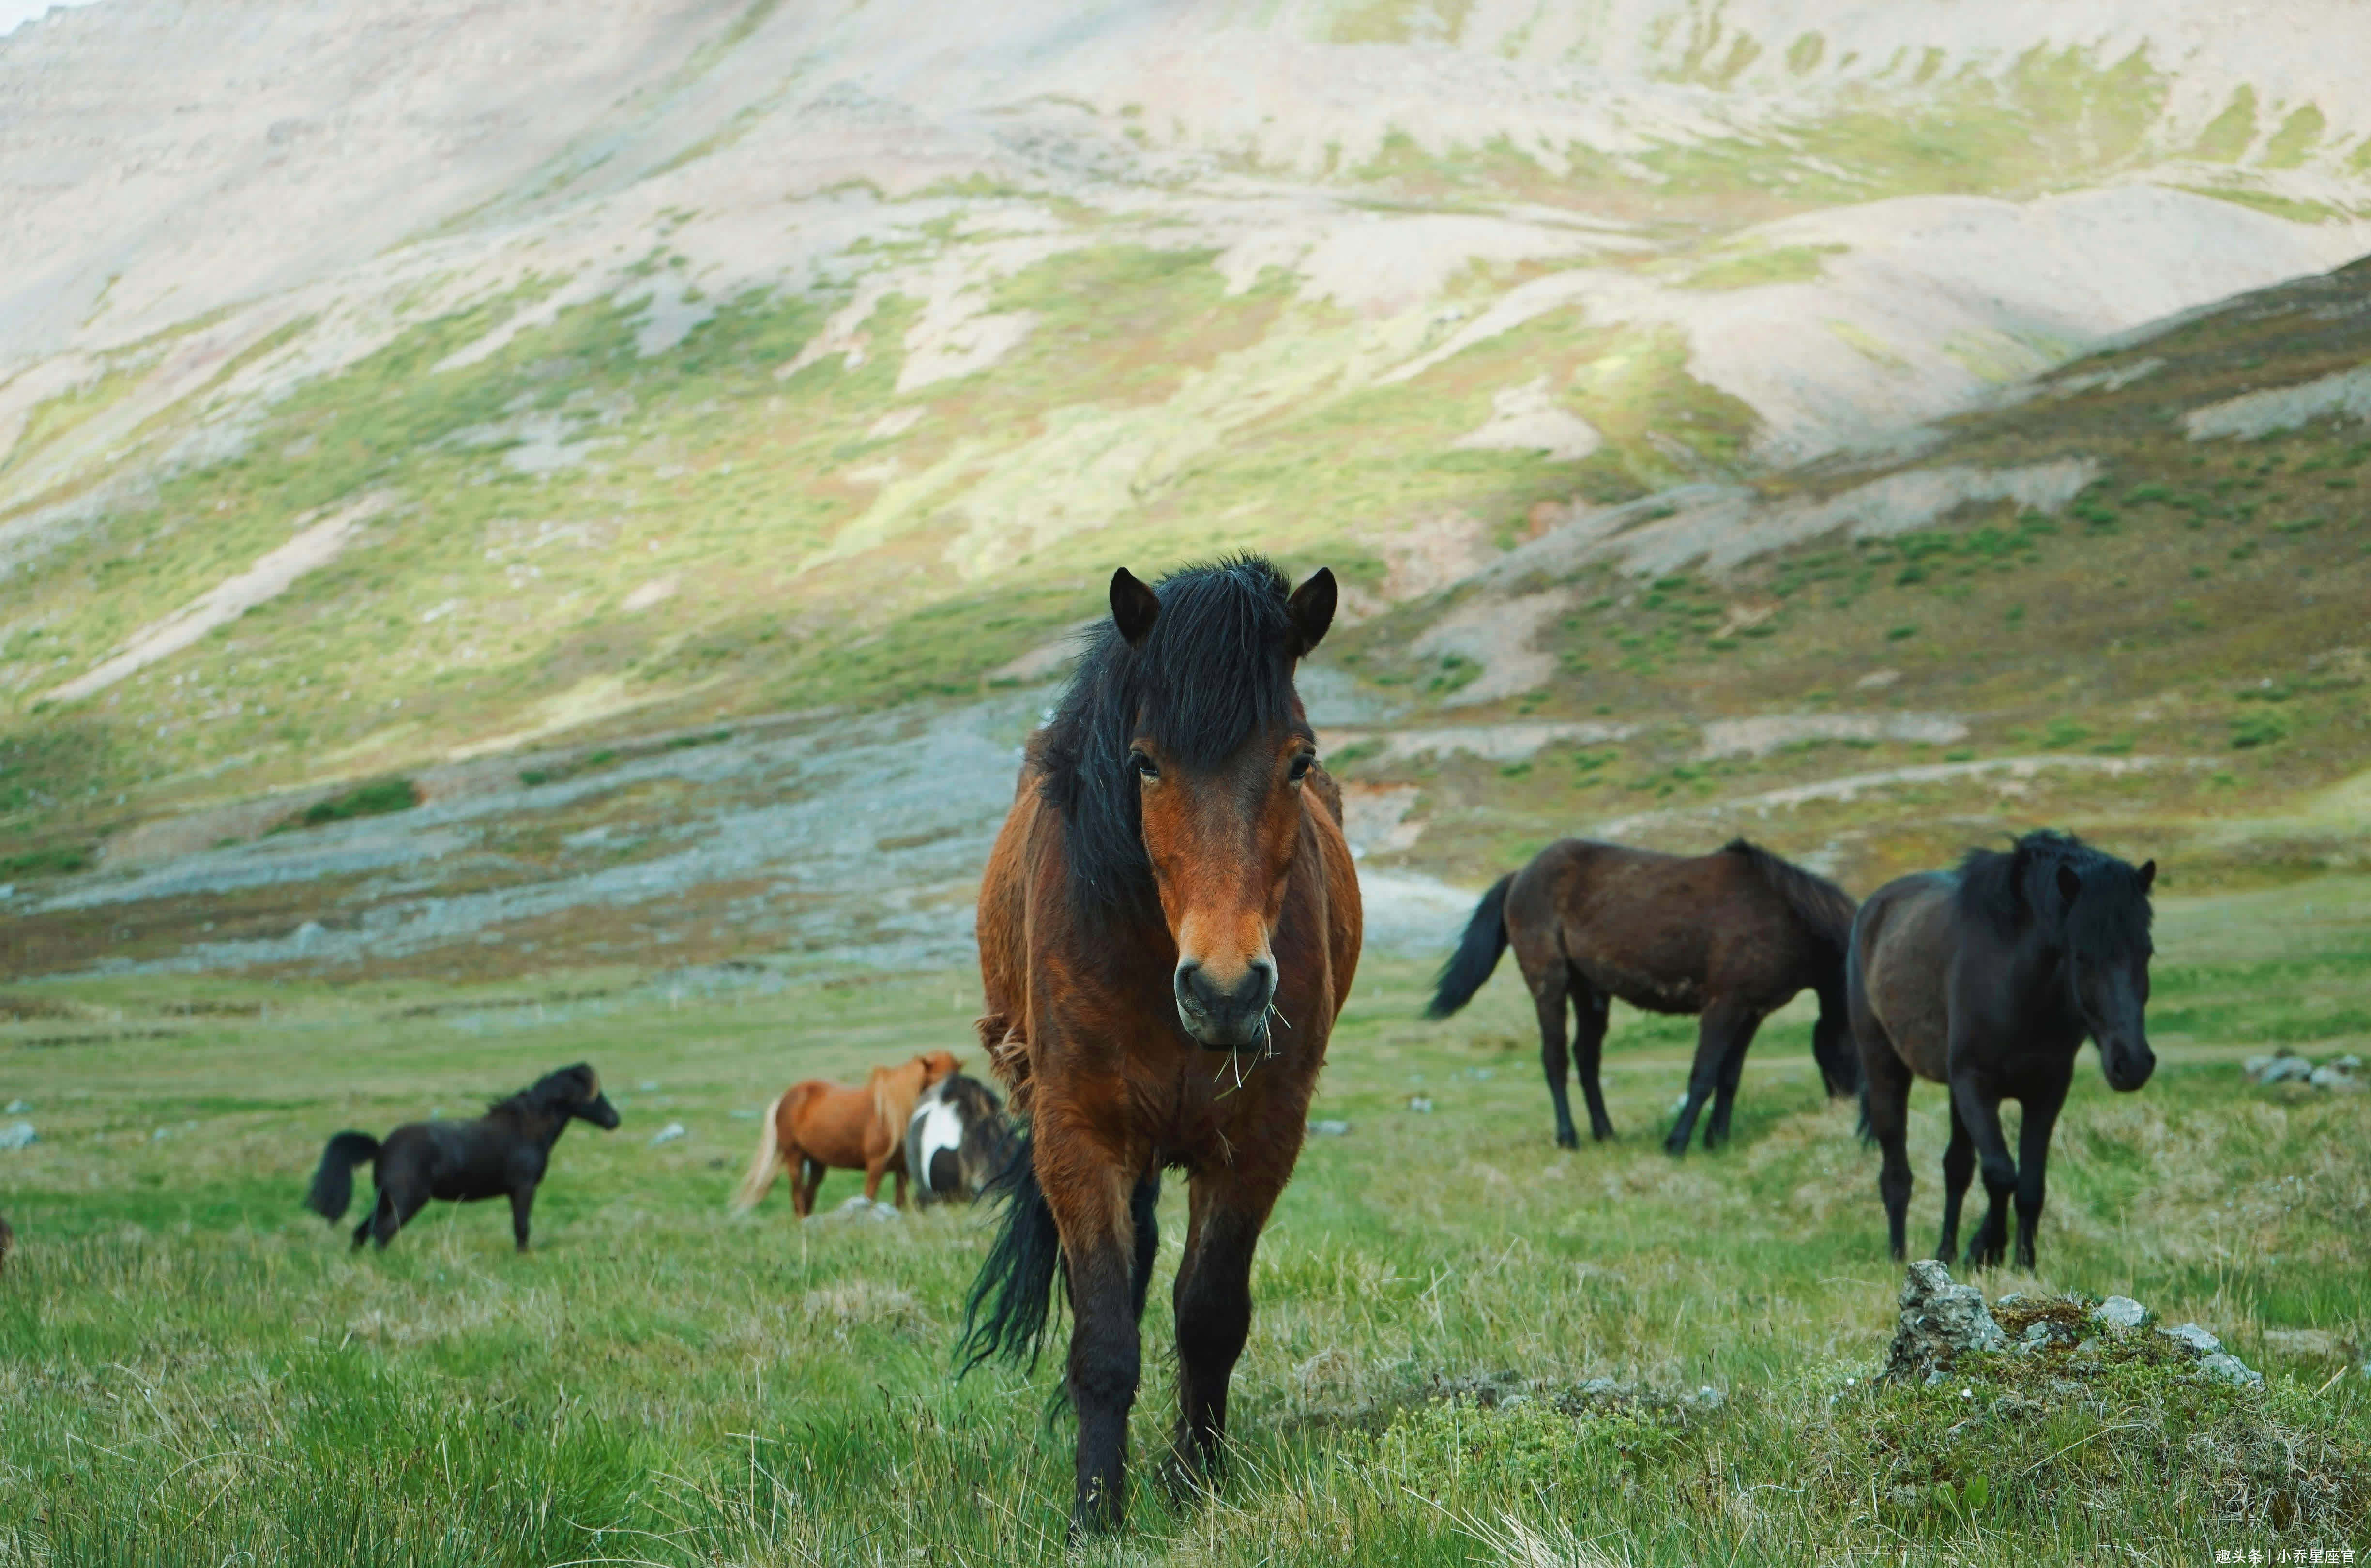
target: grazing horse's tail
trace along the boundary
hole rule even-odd
[[[1488,979],[1509,943],[1504,922],[1504,904],[1515,874],[1509,874],[1494,884],[1482,898],[1456,949],[1437,977],[1435,995],[1426,1009],[1426,1016],[1436,1019],[1447,1017],[1463,1006]]]
[[[735,1191],[729,1206],[734,1213],[743,1213],[753,1209],[771,1186],[777,1172],[783,1163],[779,1144],[778,1114],[783,1099],[788,1095],[786,1091],[770,1101],[762,1115],[760,1136],[751,1165]]]
[[[340,1132],[329,1141],[304,1205],[333,1224],[341,1219],[351,1203],[354,1167],[376,1159],[382,1149],[378,1140],[358,1131]]]
[[[1058,1226],[1035,1172],[1033,1141],[1025,1132],[1012,1141],[1008,1159],[986,1190],[1000,1197],[1004,1208],[998,1234],[966,1298],[964,1330],[956,1348],[960,1376],[993,1357],[1035,1367],[1051,1307],[1053,1279],[1063,1260]]]

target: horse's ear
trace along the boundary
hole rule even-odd
[[[1160,610],[1160,602],[1153,590],[1133,575],[1126,567],[1116,569],[1110,586],[1110,600],[1115,624],[1125,641],[1132,647],[1140,646],[1152,629]]]
[[[2139,889],[2145,896],[2148,893],[2153,884],[2157,870],[2155,860],[2151,858],[2137,868],[2136,875]]]
[[[1338,593],[1336,582],[1329,568],[1321,567],[1291,594],[1288,608],[1300,637],[1299,654],[1304,656],[1314,649],[1326,634],[1337,608]]]
[[[2075,900],[2081,889],[2081,881],[2078,875],[2072,866],[2062,862],[2057,867],[2056,876],[2057,886],[2066,902],[2070,904]]]

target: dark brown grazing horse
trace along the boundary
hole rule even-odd
[[[2032,1269],[2050,1140],[2084,1039],[2096,1040],[2109,1086],[2125,1093],[2143,1087],[2156,1065],[2145,1034],[2154,860],[2136,868],[2065,834],[2029,832],[2009,852],[1970,851],[1956,873],[1919,873],[1884,885],[1863,905],[1854,928],[1847,992],[1864,1076],[1862,1132],[1884,1151],[1879,1183],[1893,1258],[1903,1259],[1913,1176],[1905,1150],[1907,1099],[1914,1076],[1949,1085],[1952,1129],[1944,1159],[1945,1209],[1937,1257],[1949,1260],[1955,1248],[1964,1194],[1980,1162],[1990,1206],[1965,1256],[1970,1267],[2001,1261],[2012,1195],[2018,1216],[2017,1265]],[[2012,1158],[1998,1112],[2004,1098],[2022,1103],[2018,1155]]]
[[[330,1139],[305,1204],[335,1225],[350,1206],[354,1166],[374,1162],[376,1196],[373,1210],[352,1233],[354,1248],[372,1238],[382,1249],[430,1199],[468,1202],[506,1195],[510,1202],[516,1250],[527,1250],[531,1205],[557,1139],[573,1119],[613,1131],[620,1121],[590,1065],[580,1063],[545,1075],[531,1086],[492,1104],[485,1117],[468,1121],[434,1121],[399,1125],[383,1143],[357,1131],[341,1132]]]
[[[1180,1405],[1170,1478],[1181,1490],[1214,1481],[1222,1463],[1228,1384],[1249,1331],[1254,1248],[1301,1152],[1313,1086],[1359,957],[1362,921],[1355,870],[1340,828],[1339,791],[1316,763],[1313,737],[1291,682],[1295,664],[1325,635],[1336,604],[1335,579],[1321,569],[1295,590],[1266,560],[1239,558],[1177,572],[1151,589],[1122,569],[1110,583],[1111,621],[1090,633],[1072,682],[1049,725],[1031,738],[1012,809],[987,865],[977,920],[987,1007],[979,1032],[1030,1131],[1003,1178],[1003,1224],[968,1300],[963,1352],[966,1369],[993,1355],[1035,1362],[1058,1265],[1073,1318],[1065,1386],[1079,1420],[1072,1531],[1115,1527],[1122,1520],[1128,1423],[1140,1376],[1139,1322],[1156,1254],[1155,1205],[1162,1169],[1183,1167],[1191,1181],[1188,1230],[1174,1288]]]
[[[1428,1016],[1447,1017],[1470,1001],[1511,943],[1535,1005],[1559,1147],[1579,1146],[1567,1098],[1567,1007],[1579,1014],[1573,1052],[1596,1140],[1613,1137],[1600,1086],[1601,1053],[1613,997],[1652,1012],[1700,1015],[1699,1037],[1685,1102],[1665,1144],[1670,1154],[1683,1155],[1704,1101],[1714,1099],[1704,1142],[1708,1148],[1727,1139],[1744,1057],[1763,1019],[1808,987],[1821,998],[1811,1049],[1832,1098],[1849,1095],[1859,1080],[1847,1033],[1844,969],[1855,903],[1833,884],[1740,838],[1714,854],[1687,857],[1584,840],[1560,841],[1487,890],[1438,981]]]

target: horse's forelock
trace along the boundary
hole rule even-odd
[[[1127,761],[1130,743],[1140,728],[1173,760],[1188,768],[1216,767],[1255,737],[1297,722],[1292,671],[1300,634],[1289,610],[1290,584],[1269,561],[1245,554],[1173,572],[1154,588],[1162,608],[1141,645],[1130,645],[1108,619],[1088,635],[1079,666],[1038,749],[1044,799],[1062,817],[1072,886],[1093,902],[1113,906],[1150,897],[1151,875],[1140,840],[1139,795]]]
[[[1957,898],[1962,911],[2006,933],[2016,930],[2030,920],[2087,954],[2121,955],[2146,945],[2154,913],[2135,867],[2087,843],[2072,834],[2040,829],[2021,836],[2009,851],[1972,849],[1961,861]],[[2058,881],[2062,867],[2075,873],[2081,889],[2070,904]]]

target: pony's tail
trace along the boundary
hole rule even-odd
[[[769,1189],[782,1162],[779,1146],[778,1111],[788,1090],[768,1104],[762,1117],[760,1135],[753,1160],[731,1201],[730,1208],[733,1213],[745,1213],[754,1208]]]
[[[1509,874],[1494,884],[1482,898],[1456,949],[1437,976],[1435,994],[1426,1009],[1426,1016],[1436,1019],[1447,1017],[1463,1007],[1489,978],[1508,944],[1503,908],[1515,874]]]
[[[966,1298],[964,1330],[955,1351],[960,1376],[994,1357],[1035,1368],[1049,1316],[1055,1275],[1064,1261],[1058,1227],[1035,1171],[1033,1141],[1025,1132],[1012,1141],[1006,1163],[988,1187],[1004,1204],[1000,1229]]]
[[[361,1132],[344,1131],[330,1138],[304,1205],[333,1224],[341,1219],[351,1204],[354,1167],[376,1160],[381,1152],[380,1141]]]

